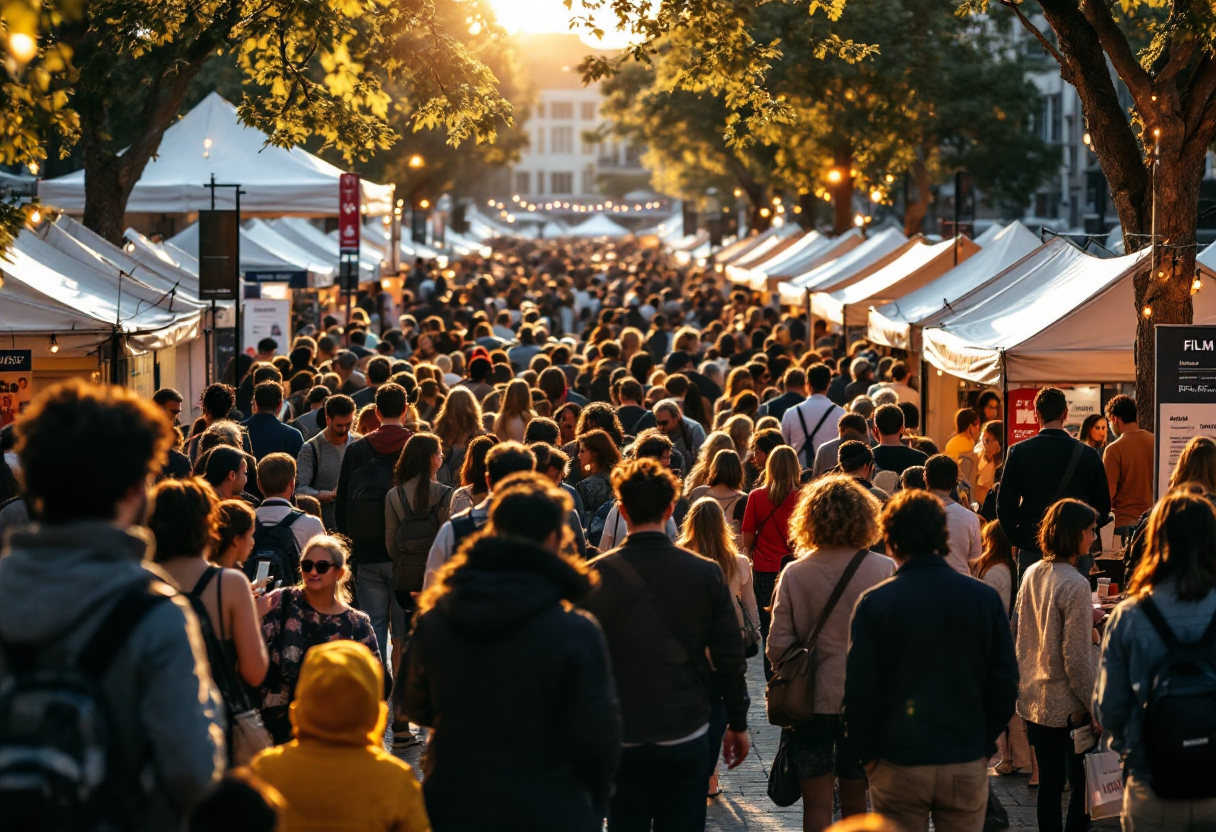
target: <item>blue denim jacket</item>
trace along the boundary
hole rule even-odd
[[[1126,769],[1137,779],[1146,780],[1148,775],[1140,740],[1142,712],[1150,691],[1154,669],[1166,653],[1165,645],[1139,606],[1139,600],[1133,597],[1118,605],[1108,622],[1103,640],[1098,680],[1093,699],[1094,713],[1099,723],[1110,735],[1112,749],[1120,753]],[[1198,640],[1216,613],[1216,589],[1199,602],[1183,602],[1177,599],[1175,583],[1167,581],[1152,590],[1151,597],[1177,638],[1184,643]]]

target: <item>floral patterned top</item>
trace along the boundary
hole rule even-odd
[[[268,647],[270,665],[266,677],[258,691],[262,708],[285,707],[291,703],[305,654],[311,646],[340,640],[360,641],[380,659],[378,644],[367,614],[359,610],[349,609],[337,615],[322,614],[309,605],[302,588],[292,587],[277,591],[278,600],[262,620],[262,633]]]
[[[573,486],[584,503],[584,515],[581,519],[585,528],[589,524],[596,511],[614,495],[607,471],[587,475],[587,476]]]

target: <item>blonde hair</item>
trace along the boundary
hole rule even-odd
[[[328,552],[333,559],[334,566],[342,569],[343,573],[334,586],[334,593],[336,598],[343,603],[349,605],[353,599],[349,586],[351,578],[351,571],[347,567],[350,557],[350,551],[347,541],[338,535],[322,534],[311,537],[301,551],[300,560],[304,560],[313,549],[322,549]]]
[[[698,458],[685,480],[684,491],[686,495],[695,488],[708,482],[714,457],[721,450],[735,450],[735,446],[729,435],[720,431],[713,431],[706,439],[699,450]]]
[[[753,420],[748,416],[740,414],[729,417],[723,425],[723,429],[731,438],[741,457],[745,454],[746,450],[749,446],[753,430]]]
[[[532,419],[536,418],[536,414],[532,407],[532,398],[530,389],[526,381],[515,379],[508,384],[502,398],[502,402],[500,410],[494,421],[494,433],[505,441],[508,437],[504,433],[507,422],[514,417],[520,418],[525,429]]]
[[[702,497],[693,504],[684,519],[677,545],[715,561],[722,569],[728,583],[732,585],[739,576],[738,551],[734,534],[728,525],[721,505],[713,497]]]
[[[879,516],[882,505],[876,497],[858,484],[854,478],[841,474],[823,476],[804,488],[791,517],[790,529],[792,541],[800,548],[810,550],[841,547],[857,549],[868,548],[880,538]]]
[[[801,468],[793,448],[787,445],[780,445],[772,450],[767,457],[762,486],[766,490],[769,501],[773,506],[781,506],[791,493],[798,491],[801,487]]]

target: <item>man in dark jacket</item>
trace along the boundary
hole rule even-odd
[[[1097,512],[1099,528],[1106,524],[1111,507],[1110,492],[1103,461],[1095,449],[1071,437],[1063,428],[1067,412],[1067,401],[1062,390],[1048,387],[1039,391],[1035,398],[1035,412],[1041,429],[1037,435],[1009,447],[997,498],[997,517],[1010,543],[1018,548],[1018,580],[1028,567],[1042,558],[1038,538],[1039,525],[1047,509],[1060,499],[1071,498],[1083,501]],[[1078,559],[1078,568],[1087,576],[1092,559]]]
[[[255,458],[259,460],[272,453],[285,453],[295,459],[298,455],[304,441],[302,434],[294,428],[279,421],[277,414],[282,402],[282,389],[279,383],[272,381],[266,381],[256,385],[254,397],[255,414],[241,423],[246,428]]]
[[[1007,614],[995,589],[954,571],[944,560],[948,549],[945,511],[938,498],[921,489],[896,493],[881,514],[886,553],[899,565],[895,576],[863,593],[854,608],[846,670],[843,714],[850,745],[868,770],[872,811],[887,815],[900,829],[926,829],[932,814],[937,829],[981,829],[988,796],[987,760],[996,752],[995,743],[1013,713],[1018,689],[1018,672]]]
[[[404,704],[411,721],[437,729],[427,751],[424,787],[428,813],[436,829],[523,829],[559,832],[600,832],[621,750],[621,721],[603,634],[591,615],[571,606],[588,596],[593,586],[585,570],[558,556],[566,533],[564,521],[571,508],[570,498],[538,474],[512,474],[494,494],[488,532],[468,550],[466,563],[448,576],[432,605],[422,611],[411,639]],[[469,782],[478,781],[477,798],[470,800]],[[503,731],[510,724],[527,725],[524,731]],[[495,766],[493,777],[486,777],[486,765]],[[511,761],[505,768],[490,761]]]
[[[623,545],[591,562],[602,582],[586,606],[598,618],[607,638],[624,724],[624,748],[608,813],[608,831],[649,829],[652,821],[657,829],[702,829],[706,820],[706,782],[717,756],[718,737],[710,737],[710,703],[707,688],[715,672],[729,720],[722,746],[728,768],[740,764],[750,749],[746,720],[749,703],[744,674],[746,665],[732,596],[719,565],[674,545],[664,532],[681,487],[678,479],[654,459],[638,459],[618,467],[611,480],[628,533]]]
[[[782,379],[784,392],[778,396],[761,405],[758,412],[760,416],[772,416],[780,422],[786,411],[791,407],[797,406],[807,399],[806,374],[802,369],[792,368],[787,370]]]
[[[352,540],[351,561],[356,567],[355,590],[359,608],[369,615],[379,645],[389,644],[390,620],[394,640],[405,634],[405,613],[394,597],[393,565],[385,543],[384,501],[387,490],[392,487],[392,472],[402,449],[413,432],[401,425],[408,401],[404,388],[394,383],[381,385],[376,394],[376,410],[380,423],[379,428],[348,446],[341,463],[334,502],[334,518],[337,531]],[[382,650],[382,657],[392,656],[392,651]]]

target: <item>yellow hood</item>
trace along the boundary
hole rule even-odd
[[[383,688],[383,671],[380,663],[365,645],[352,641],[336,641],[312,647],[308,652],[299,675],[295,700],[291,706],[291,718],[297,740],[314,740],[351,745],[380,745],[387,721],[387,705],[380,699]]]

